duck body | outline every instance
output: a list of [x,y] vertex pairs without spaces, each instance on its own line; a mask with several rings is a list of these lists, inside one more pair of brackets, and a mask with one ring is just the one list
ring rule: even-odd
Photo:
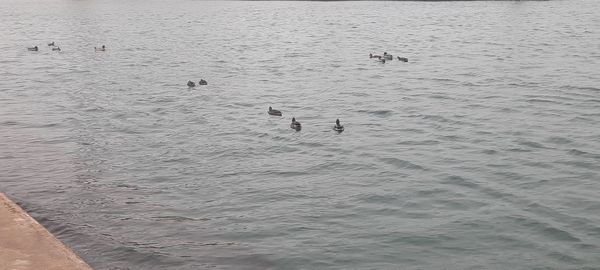
[[282,112],[281,111],[272,109],[272,107],[269,107],[268,114],[271,115],[278,116],[282,116]]
[[290,128],[297,130],[295,131],[299,131],[301,130],[301,126],[300,122],[296,121],[295,118],[292,118],[292,123],[290,124]]
[[55,42],[51,42],[51,43],[46,44],[49,46],[55,46]]
[[333,128],[333,130],[338,131],[336,132],[341,133],[343,130],[344,132],[344,126],[340,124],[340,123],[339,119],[336,119],[336,123]]
[[51,49],[53,50],[51,51],[61,51],[60,47],[55,47]]
[[388,52],[384,52],[383,57],[384,59],[389,60],[393,60],[393,56],[392,55],[387,53]]
[[202,79],[199,81],[199,85],[207,85],[208,84],[207,81],[206,81]]
[[27,47],[28,51],[38,51],[38,46],[34,46],[32,47]]
[[290,124],[290,128],[297,130],[295,131],[300,131],[302,127],[301,126],[300,122],[295,122]]
[[381,59],[381,56],[379,55],[374,55],[370,53],[370,55],[369,53],[370,58],[376,58]]
[[398,55],[397,59],[400,61],[404,62],[408,62],[408,59],[404,57],[399,57]]
[[102,47],[94,47],[95,51],[106,51],[106,49],[105,45],[100,46]]
[[194,82],[190,81],[188,81],[187,84],[188,87],[195,87],[196,85]]

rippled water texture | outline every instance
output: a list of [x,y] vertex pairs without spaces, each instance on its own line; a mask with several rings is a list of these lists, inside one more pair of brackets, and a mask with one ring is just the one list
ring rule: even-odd
[[[600,265],[600,24],[599,0],[526,2],[218,2],[173,0],[37,1],[0,0],[0,190],[8,194],[97,269],[597,269]],[[368,54],[385,52],[409,58],[409,62],[393,61],[383,64],[368,58]],[[209,85],[189,89],[185,82],[206,79]],[[304,127],[299,133],[288,127],[293,115]],[[331,128],[338,117],[347,130],[338,135]],[[268,105],[283,111],[283,118],[266,115]],[[46,43],[54,40],[63,52],[52,52]],[[107,52],[95,52],[93,47],[107,44]],[[25,50],[31,44],[40,46],[38,53]]]

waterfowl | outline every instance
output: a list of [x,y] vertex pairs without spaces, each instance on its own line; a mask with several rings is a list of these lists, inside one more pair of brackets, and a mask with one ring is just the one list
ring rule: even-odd
[[194,82],[190,81],[188,81],[187,84],[188,87],[195,87],[196,85]]
[[26,48],[30,51],[38,51],[38,46],[33,46],[35,47],[28,47]]
[[387,60],[392,60],[393,58],[393,56],[392,55],[387,53],[388,52],[384,52],[383,57]]
[[106,49],[105,45],[102,45],[100,48],[94,47],[95,51],[106,51]]
[[398,55],[397,59],[400,61],[404,62],[408,62],[408,59],[404,57],[399,57]]
[[340,132],[344,131],[344,126],[342,125],[340,125],[340,123],[339,119],[336,119],[336,125],[334,125],[333,130],[338,131],[336,132]]
[[52,51],[61,51],[60,47],[56,46],[58,47],[54,47],[53,46]]
[[278,116],[282,116],[282,112],[281,111],[272,109],[272,107],[269,107],[269,109],[268,114],[271,115]]
[[371,53],[369,54],[370,58],[377,58],[381,59],[381,56],[379,55],[374,55]]
[[207,85],[207,81],[206,81],[202,79],[199,81],[199,85]]
[[386,62],[385,58],[379,58],[379,62],[384,63]]
[[299,131],[301,130],[301,126],[300,122],[296,121],[295,118],[292,118],[292,121],[290,125],[290,128],[297,130],[295,131]]
[[51,43],[46,44],[49,46],[55,46],[55,42],[51,42]]

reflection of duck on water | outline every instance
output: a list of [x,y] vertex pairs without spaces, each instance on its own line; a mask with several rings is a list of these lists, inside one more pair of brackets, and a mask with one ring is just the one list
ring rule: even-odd
[[340,124],[340,123],[339,119],[336,119],[336,125],[332,128],[336,131],[340,132],[344,131],[344,126]]
[[269,115],[282,116],[282,112],[281,111],[272,109],[272,107],[269,107],[268,115],[269,113]]
[[290,128],[295,129],[297,131],[301,130],[301,126],[300,122],[296,121],[294,116],[292,119],[292,123],[290,124]]

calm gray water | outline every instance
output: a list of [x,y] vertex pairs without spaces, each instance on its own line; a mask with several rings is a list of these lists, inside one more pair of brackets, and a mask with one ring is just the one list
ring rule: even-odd
[[[0,188],[97,269],[596,269],[600,269],[600,4],[599,0],[528,2],[217,2],[177,0],[32,1],[0,0]],[[368,58],[368,54],[385,52],[410,58],[408,63],[393,61],[383,64]],[[210,85],[188,89],[186,81],[206,79]],[[304,125],[299,133],[288,128],[293,115]],[[338,117],[347,130],[339,135],[330,128]],[[266,115],[268,105],[283,111],[282,118]],[[64,51],[55,53],[45,45],[54,40]],[[93,46],[107,45],[107,52],[95,52]],[[39,52],[26,51],[31,44],[40,46]]]

